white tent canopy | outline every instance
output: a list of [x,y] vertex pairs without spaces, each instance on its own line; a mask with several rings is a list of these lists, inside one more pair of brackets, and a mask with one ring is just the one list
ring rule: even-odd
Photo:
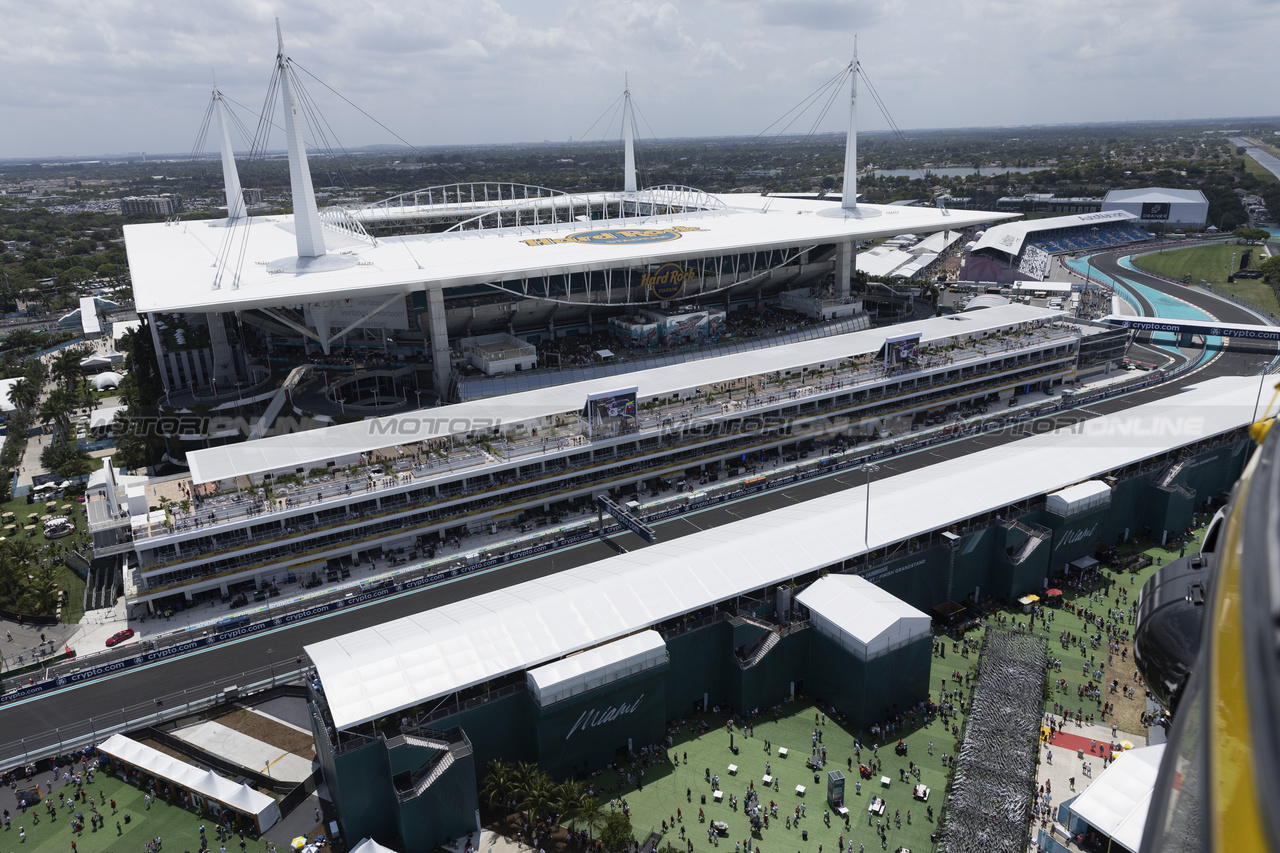
[[96,390],[104,390],[110,388],[118,388],[124,377],[120,374],[112,371],[109,371],[96,375],[91,381],[92,387]]
[[179,787],[193,792],[244,814],[254,817],[258,825],[259,832],[264,831],[281,818],[276,801],[271,797],[175,758],[120,734],[115,734],[97,747],[99,751],[121,762],[154,776],[165,779]]
[[1062,516],[1074,515],[1110,503],[1111,489],[1107,483],[1099,480],[1090,480],[1055,492],[1047,496],[1046,507],[1049,511]]
[[350,849],[350,853],[398,853],[394,849],[387,847],[381,845],[371,839],[366,838]]
[[[340,730],[506,675],[544,664],[756,589],[771,588],[790,579],[927,532],[946,528],[970,517],[1017,503],[1252,422],[1257,382],[1250,377],[1218,377],[1173,396],[1048,434],[1038,435],[894,476],[876,484],[868,531],[864,528],[865,494],[858,490],[844,491],[429,610],[305,646],[322,682],[336,728]],[[1180,435],[1154,428],[1174,414],[1190,412]],[[937,495],[965,495],[965,500],[936,501]],[[1125,440],[1099,440],[1117,434]]]
[[928,615],[861,577],[850,575],[831,575],[818,580],[797,596],[796,600],[810,610],[813,628],[865,662],[871,660],[918,639],[931,636],[931,621]]
[[1152,794],[1166,744],[1159,745],[1125,751],[1116,758],[1069,807],[1072,813],[1125,849],[1135,853],[1139,850]]
[[667,660],[667,652],[664,640],[657,631],[647,630],[531,670],[525,675],[531,693],[541,708],[664,664]]

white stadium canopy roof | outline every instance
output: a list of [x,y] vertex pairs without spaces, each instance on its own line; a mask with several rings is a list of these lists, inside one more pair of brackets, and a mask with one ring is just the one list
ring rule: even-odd
[[1138,853],[1151,800],[1166,744],[1124,751],[1068,806],[1071,812],[1131,853]]
[[[621,376],[605,377],[413,412],[189,452],[187,459],[194,484],[204,484],[234,477],[309,468],[406,443],[474,431],[476,422],[513,425],[582,409],[589,394],[617,392],[622,387],[637,386],[639,401],[754,375],[836,362],[842,359],[879,351],[889,333],[873,329],[635,372]],[[963,325],[952,318],[932,318],[893,325],[892,335],[921,332],[923,345],[961,335],[972,336],[1025,323],[1040,323],[1062,315],[1061,311],[1021,306],[1010,306],[965,318]]]
[[977,242],[972,250],[993,249],[1012,255],[1019,254],[1028,235],[1038,232],[1058,229],[1133,221],[1139,218],[1133,214],[1123,211],[1105,211],[999,224],[988,229]]
[[[612,221],[386,237],[372,243],[327,227],[323,230],[329,255],[350,254],[359,264],[343,269],[302,274],[270,272],[269,264],[297,255],[292,215],[250,217],[249,224],[228,228],[223,220],[125,225],[126,244],[137,312],[219,312],[366,296],[405,294],[426,289],[467,286],[496,281],[657,264],[717,255],[805,247],[851,239],[862,240],[904,233],[952,229],[1008,218],[1011,214],[974,211],[940,211],[932,208],[862,205],[863,216],[842,216],[836,203],[743,194],[713,196],[727,207],[681,214]],[[690,229],[662,242],[564,243],[530,246],[525,241],[541,238],[563,238],[589,229]],[[220,288],[212,285],[222,269]]]
[[944,529],[967,518],[1054,491],[1251,422],[1257,390],[1256,378],[1222,376],[1163,400],[897,475],[877,483],[869,530],[864,528],[865,492],[855,488],[443,606],[305,647],[322,680],[335,726],[341,730],[617,639],[752,590],[773,587],[807,573],[926,532]]
[[912,641],[931,636],[931,617],[862,577],[851,575],[830,575],[818,580],[797,596],[797,601],[809,609],[815,629],[864,662],[883,655]]

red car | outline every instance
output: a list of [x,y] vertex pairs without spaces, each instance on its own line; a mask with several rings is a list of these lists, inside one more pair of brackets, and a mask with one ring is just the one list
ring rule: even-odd
[[131,639],[136,632],[132,629],[126,629],[116,633],[106,641],[106,646],[111,647]]

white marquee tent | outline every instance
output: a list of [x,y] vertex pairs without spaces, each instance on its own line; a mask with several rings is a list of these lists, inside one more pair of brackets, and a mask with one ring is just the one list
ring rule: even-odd
[[1165,744],[1124,751],[1113,762],[1069,807],[1070,812],[1109,838],[1116,844],[1134,853],[1139,850],[1153,790],[1165,748]]
[[931,635],[931,620],[928,615],[861,577],[852,575],[831,575],[818,580],[797,596],[796,600],[810,610],[813,628],[865,662],[874,659],[902,646]]
[[647,630],[531,670],[525,675],[530,691],[541,708],[664,664],[668,660],[665,642],[657,631]]
[[114,761],[135,768],[144,773],[166,780],[174,785],[234,810],[255,820],[261,833],[281,819],[278,805],[272,797],[172,757],[153,748],[133,740],[121,734],[115,734],[97,747],[98,751],[110,756]]

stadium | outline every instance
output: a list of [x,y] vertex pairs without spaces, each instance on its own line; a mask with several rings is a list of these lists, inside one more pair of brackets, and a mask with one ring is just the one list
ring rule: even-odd
[[317,209],[286,56],[278,56],[294,213],[280,216],[248,216],[222,113],[222,94],[215,92],[228,206],[227,219],[126,226],[125,237],[138,313],[146,316],[169,405],[279,412],[285,393],[308,399],[307,410],[332,416],[385,414],[436,399],[462,401],[564,381],[547,367],[616,372],[654,352],[690,351],[716,342],[733,344],[737,314],[781,304],[817,333],[855,330],[868,323],[850,289],[858,244],[878,238],[961,230],[1009,215],[857,203],[855,133],[849,135],[845,192],[839,202],[745,194],[712,194],[681,186],[637,187],[629,94],[624,109],[624,186],[620,192],[573,193],[497,181],[418,189],[368,206]]
[[1052,274],[1054,256],[1143,243],[1151,240],[1151,235],[1142,228],[1140,216],[1122,209],[1000,224],[987,229],[975,240],[966,246],[967,256],[959,276],[960,280],[1011,284],[1018,281],[1044,281]]

